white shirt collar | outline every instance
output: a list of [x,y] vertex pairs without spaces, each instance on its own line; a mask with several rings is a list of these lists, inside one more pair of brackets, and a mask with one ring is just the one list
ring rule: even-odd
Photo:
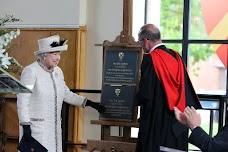
[[156,45],[152,48],[151,49],[149,53],[150,53],[158,47],[165,44],[161,43]]

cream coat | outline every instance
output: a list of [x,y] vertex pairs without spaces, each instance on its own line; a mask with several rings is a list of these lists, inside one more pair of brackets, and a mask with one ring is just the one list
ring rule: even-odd
[[[21,77],[21,83],[31,88],[32,88],[33,93],[20,93],[17,100],[18,114],[20,124],[31,123],[32,136],[48,149],[48,152],[62,152],[62,140],[61,117],[61,113],[63,101],[76,106],[84,107],[86,102],[86,98],[78,95],[70,91],[68,87],[65,85],[64,78],[62,71],[58,66],[54,68],[53,72],[46,71],[40,66],[38,62],[35,62],[30,65],[24,68]],[[23,134],[22,126],[20,128],[20,139]]]

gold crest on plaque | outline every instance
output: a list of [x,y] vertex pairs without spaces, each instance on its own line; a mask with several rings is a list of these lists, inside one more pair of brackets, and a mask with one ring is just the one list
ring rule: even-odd
[[125,53],[121,52],[119,54],[119,58],[121,61],[124,57],[124,54]]
[[120,96],[119,95],[121,91],[121,89],[115,89],[115,92],[116,96]]

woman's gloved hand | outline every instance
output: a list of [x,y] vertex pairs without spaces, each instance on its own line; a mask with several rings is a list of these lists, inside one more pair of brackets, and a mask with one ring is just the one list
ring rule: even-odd
[[31,138],[31,130],[30,125],[24,125],[22,126],[23,128],[23,135],[25,139],[25,140],[29,141]]
[[90,106],[95,109],[100,113],[104,113],[105,111],[105,107],[99,103],[94,102],[88,99],[87,98],[86,105],[86,106]]

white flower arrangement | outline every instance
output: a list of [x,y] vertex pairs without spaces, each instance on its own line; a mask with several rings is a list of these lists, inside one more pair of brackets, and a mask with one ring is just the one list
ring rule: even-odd
[[20,36],[20,30],[18,29],[16,30],[9,31],[9,33],[5,33],[5,34],[0,36],[0,61],[1,65],[4,69],[8,69],[8,65],[11,65],[10,59],[12,59],[12,57],[8,57],[8,51],[7,53],[5,49],[2,49],[7,46],[11,41],[12,40],[18,36],[19,34]]
[[0,49],[3,49],[3,47],[8,45],[8,43],[10,43],[12,39],[13,39],[20,35],[20,30],[18,29],[14,30],[8,32],[10,33],[5,33],[5,34],[0,36]]
[[0,53],[0,66],[8,72],[10,72],[17,73],[22,67],[17,61],[15,58],[11,57],[9,57],[9,55],[15,47],[18,44],[11,45],[13,46],[8,46],[9,42],[10,44],[12,40],[16,38],[20,35],[20,29],[7,30],[7,29],[2,28],[6,23],[11,22],[16,22],[21,20],[19,19],[17,19],[10,15],[7,15],[3,18],[0,17]]

